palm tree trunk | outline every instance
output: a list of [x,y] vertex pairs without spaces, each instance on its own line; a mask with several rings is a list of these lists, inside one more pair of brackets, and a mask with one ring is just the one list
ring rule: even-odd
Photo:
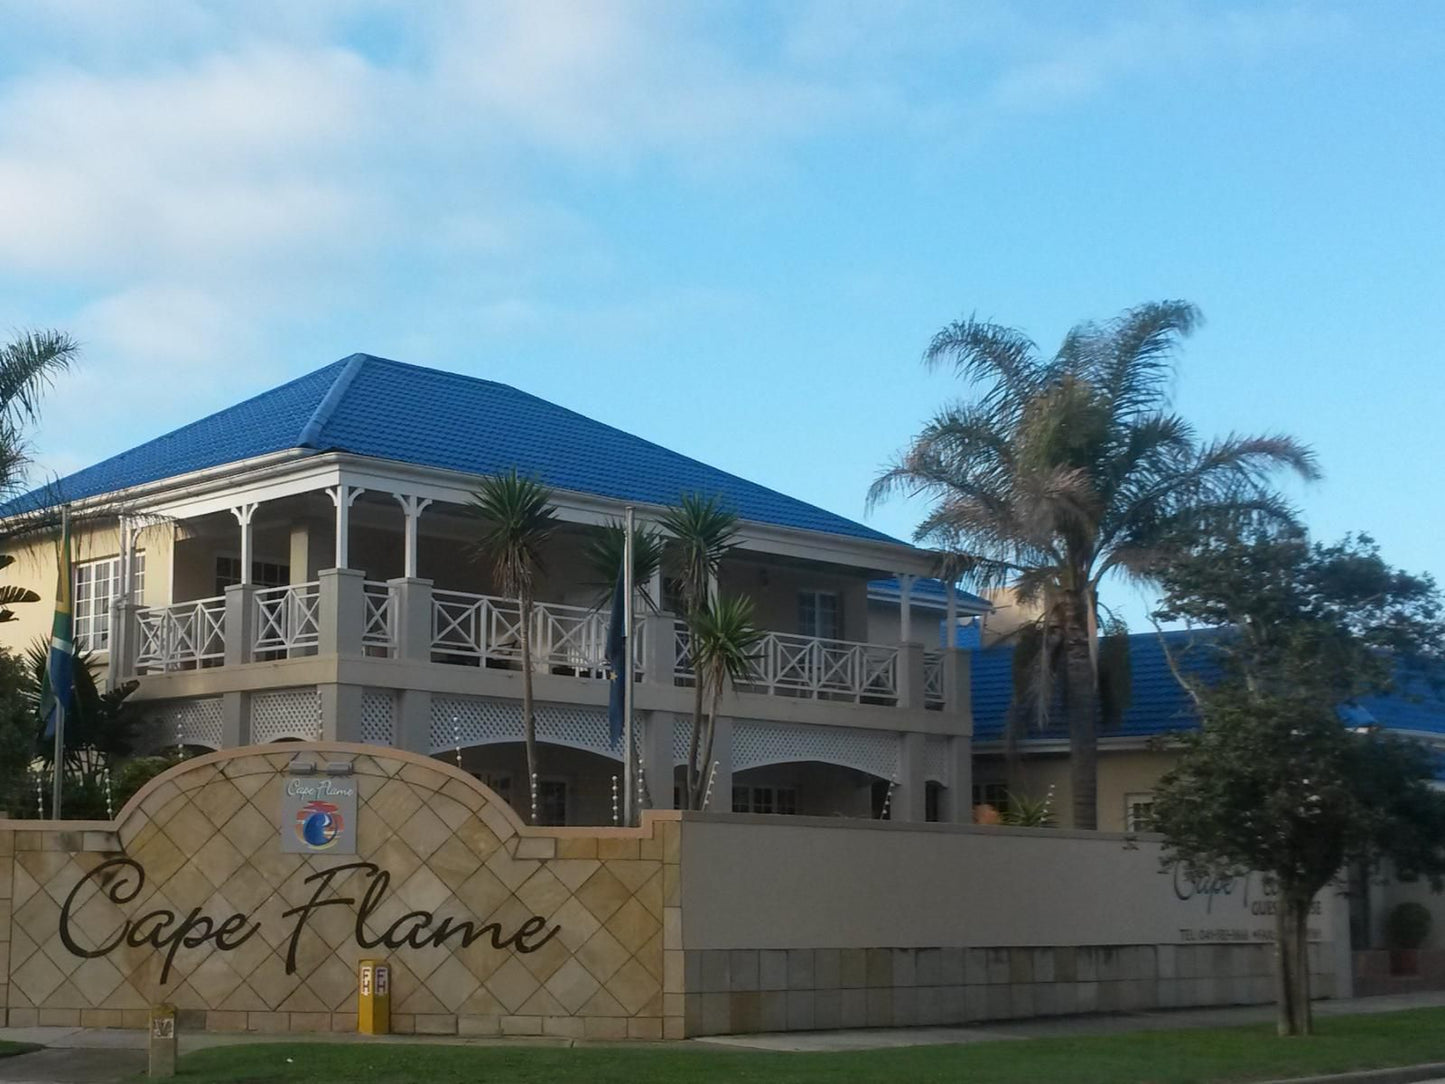
[[1064,616],[1064,643],[1073,809],[1073,828],[1094,831],[1097,827],[1097,686],[1086,616],[1087,600],[1076,595],[1066,604]]
[[723,675],[717,674],[714,681],[710,682],[711,690],[711,709],[707,720],[705,746],[699,773],[699,792],[696,808],[700,810],[704,807],[707,796],[707,784],[710,779],[716,729],[716,724],[722,689]]
[[695,650],[693,660],[694,682],[694,702],[688,761],[685,770],[685,788],[684,803],[687,809],[697,808],[696,802],[699,776],[698,761],[703,722],[703,705],[704,699],[703,676],[696,662]]
[[532,602],[530,591],[523,589],[519,602],[521,609],[519,631],[523,673],[522,708],[528,779],[529,808],[528,821],[535,824],[537,804],[538,762],[536,741],[530,628],[532,616]]

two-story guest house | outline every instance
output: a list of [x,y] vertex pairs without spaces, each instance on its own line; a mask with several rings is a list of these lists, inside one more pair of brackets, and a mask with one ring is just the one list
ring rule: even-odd
[[[477,525],[464,511],[480,478],[514,470],[553,486],[562,526],[551,542],[531,630],[541,760],[539,820],[551,823],[610,824],[621,760],[609,742],[603,650],[608,619],[597,580],[583,556],[589,535],[633,505],[644,523],[687,493],[721,497],[741,518],[740,543],[721,566],[720,589],[750,595],[766,634],[750,680],[726,696],[714,752],[711,809],[869,817],[887,805],[892,819],[970,819],[970,723],[966,656],[937,631],[960,623],[952,591],[929,599],[925,618],[912,621],[909,588],[896,590],[898,620],[887,640],[870,642],[869,581],[896,578],[906,586],[930,571],[928,555],[872,529],[699,462],[505,385],[357,354],[85,469],[0,511],[13,515],[58,501],[70,506],[76,524],[74,590],[77,638],[115,681],[136,678],[150,745],[208,749],[321,738],[392,746],[455,760],[518,807],[524,802],[518,600],[504,597],[472,547]],[[685,761],[693,695],[680,623],[665,604],[642,617],[636,709],[642,784],[651,807],[673,806],[675,770]],[[5,647],[23,650],[49,627],[57,551],[51,537],[20,551],[8,575],[43,595],[0,629]],[[667,600],[667,584],[655,583],[650,597]]]

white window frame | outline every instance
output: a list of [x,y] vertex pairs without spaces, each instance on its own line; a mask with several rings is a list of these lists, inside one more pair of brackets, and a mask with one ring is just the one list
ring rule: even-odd
[[[72,636],[78,648],[93,653],[105,653],[109,651],[112,609],[122,596],[122,555],[75,563],[72,567]],[[139,600],[144,597],[146,563],[144,550],[135,550],[132,558],[130,584],[132,598]]]
[[[758,786],[742,784],[737,784],[733,787],[732,802],[732,811],[776,815],[796,815],[798,807],[798,792],[796,787],[776,786]],[[746,807],[739,809],[740,803]]]
[[[838,592],[818,589],[804,589],[797,592],[798,621],[799,635],[823,639],[842,639],[843,622],[841,598]],[[820,605],[823,599],[828,599],[832,612],[832,632],[822,631],[819,616],[825,608]],[[804,617],[805,601],[809,604],[812,618],[811,627],[806,627]]]
[[1132,792],[1124,794],[1124,818],[1125,830],[1132,833],[1149,830],[1142,826],[1135,814],[1135,806],[1145,806],[1146,811],[1151,810],[1154,802],[1154,795],[1152,791]]

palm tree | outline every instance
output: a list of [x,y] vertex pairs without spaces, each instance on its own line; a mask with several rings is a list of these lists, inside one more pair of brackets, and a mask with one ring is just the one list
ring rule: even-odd
[[690,647],[699,690],[703,690],[709,704],[700,763],[695,755],[687,765],[689,808],[701,809],[706,798],[706,778],[703,768],[711,765],[719,709],[724,687],[745,679],[750,675],[757,654],[756,649],[764,634],[754,623],[752,600],[743,596],[720,596],[698,612],[693,623]]
[[[1238,436],[1202,442],[1186,420],[1169,409],[1177,343],[1196,328],[1201,314],[1188,302],[1168,301],[1139,306],[1104,324],[1083,323],[1070,330],[1054,357],[1041,357],[1035,344],[1018,330],[970,318],[947,326],[934,337],[923,358],[928,367],[948,364],[975,392],[973,399],[942,408],[869,490],[870,505],[899,492],[926,496],[933,503],[914,538],[941,551],[944,574],[971,576],[981,588],[1011,587],[1023,605],[1039,606],[1037,670],[1045,676],[1059,671],[1070,740],[1074,827],[1095,828],[1099,671],[1100,581],[1111,571],[1149,582],[1172,530],[1189,519],[1233,512],[1286,520],[1293,513],[1268,483],[1283,468],[1309,480],[1319,477],[1314,454],[1289,436]],[[1053,698],[1043,694],[1038,701],[1045,711]]]
[[[618,576],[625,560],[626,530],[623,521],[611,520],[589,538],[584,550],[584,555],[596,578],[595,584],[599,606],[610,602],[617,587]],[[633,530],[633,582],[646,604],[655,610],[661,601],[651,597],[648,586],[663,561],[664,538],[656,527],[639,524]]]
[[659,521],[669,540],[668,550],[678,582],[683,619],[689,633],[689,651],[694,667],[694,709],[688,761],[684,776],[684,797],[686,808],[696,808],[701,799],[698,789],[701,773],[698,757],[704,729],[704,683],[697,661],[696,647],[699,624],[708,608],[722,560],[733,546],[738,530],[738,516],[723,506],[719,498],[690,494],[682,496],[676,507],[665,510]]
[[538,773],[531,651],[531,633],[534,579],[544,568],[542,551],[557,527],[557,511],[552,503],[553,491],[536,480],[519,476],[515,469],[508,474],[487,478],[473,495],[467,510],[481,525],[473,547],[476,558],[490,562],[501,593],[519,600],[518,636],[523,680],[522,715],[528,774],[530,809],[535,810]]

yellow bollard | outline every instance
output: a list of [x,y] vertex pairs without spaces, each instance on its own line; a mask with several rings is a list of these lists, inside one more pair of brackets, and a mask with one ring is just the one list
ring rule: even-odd
[[358,1033],[369,1035],[390,1033],[390,998],[389,967],[385,962],[377,960],[360,960],[359,968]]

